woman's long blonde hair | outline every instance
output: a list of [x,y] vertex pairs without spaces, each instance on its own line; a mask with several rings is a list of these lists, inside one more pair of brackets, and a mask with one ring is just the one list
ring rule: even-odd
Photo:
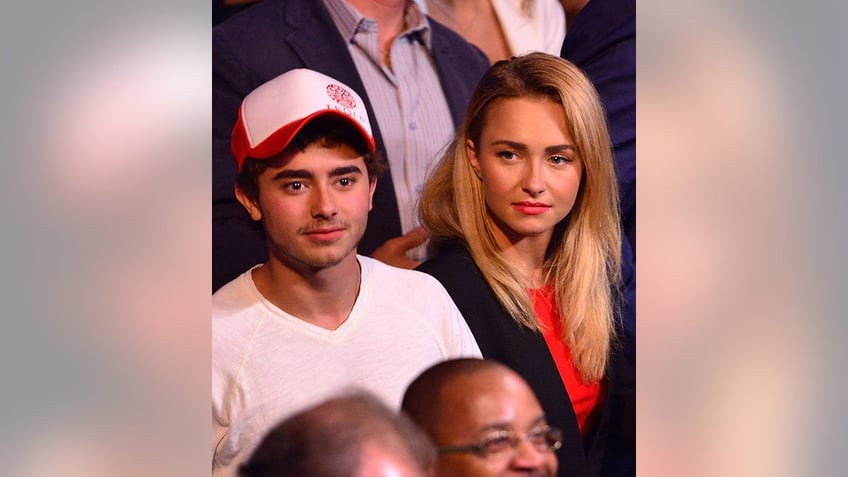
[[533,330],[540,329],[525,279],[517,274],[514,266],[507,261],[495,239],[492,221],[487,211],[482,184],[472,167],[465,148],[468,139],[478,146],[488,110],[496,101],[508,98],[547,98],[563,106],[569,132],[575,143],[583,168],[583,176],[575,205],[569,215],[557,225],[547,250],[544,264],[545,282],[552,286],[562,324],[563,338],[572,353],[574,363],[585,382],[596,382],[604,376],[614,335],[615,299],[620,281],[621,239],[617,185],[605,115],[596,91],[588,79],[576,66],[561,58],[542,53],[533,53],[495,63],[479,82],[469,103],[463,125],[424,186],[420,200],[420,214],[422,221],[437,242],[454,239],[464,242],[482,273],[502,305],[517,322]]

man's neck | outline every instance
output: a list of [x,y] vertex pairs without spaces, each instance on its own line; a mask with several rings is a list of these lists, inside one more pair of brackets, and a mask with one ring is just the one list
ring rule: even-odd
[[378,2],[371,0],[349,0],[347,1],[364,16],[376,20],[379,30],[379,41],[381,50],[387,51],[394,39],[403,32],[405,15],[407,4],[407,0],[395,0]]
[[261,267],[253,271],[253,280],[260,293],[277,307],[297,318],[325,329],[334,330],[346,321],[355,303],[359,293],[361,273],[359,264],[354,251],[339,264],[316,271],[287,265],[273,257]]

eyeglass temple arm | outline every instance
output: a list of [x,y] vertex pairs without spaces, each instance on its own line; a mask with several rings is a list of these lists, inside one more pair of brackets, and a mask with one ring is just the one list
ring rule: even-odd
[[473,444],[457,446],[450,446],[440,447],[436,450],[440,453],[474,453],[482,455],[484,454],[484,450],[482,446]]

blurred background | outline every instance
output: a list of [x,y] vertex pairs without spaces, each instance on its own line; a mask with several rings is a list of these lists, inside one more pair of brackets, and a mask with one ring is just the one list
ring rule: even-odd
[[[116,2],[18,2],[5,6],[0,33],[2,57],[2,148],[7,169],[0,177],[0,219],[3,225],[0,358],[3,380],[0,450],[5,476],[207,475],[209,471],[209,284],[211,280],[211,5],[205,2]],[[846,325],[846,192],[845,129],[848,33],[841,23],[847,8],[839,2],[706,2],[641,0],[638,6],[638,377],[638,473],[647,476],[732,476],[845,475],[846,463],[844,336]]]
[[0,365],[3,370],[1,460],[7,476],[168,476],[209,475],[209,365],[211,250],[210,158],[211,104],[211,6],[205,2],[117,2],[15,2],[4,9],[0,38],[4,66],[2,130],[5,172],[2,176],[2,302],[4,325],[0,340]]
[[844,236],[845,164],[837,158],[845,135],[838,133],[845,96],[845,35],[831,20],[842,7],[813,4],[798,5],[754,3],[652,2],[639,3],[637,107],[638,241],[638,472],[648,476],[753,476],[844,475],[841,396],[844,390],[842,300],[845,282],[840,245]]

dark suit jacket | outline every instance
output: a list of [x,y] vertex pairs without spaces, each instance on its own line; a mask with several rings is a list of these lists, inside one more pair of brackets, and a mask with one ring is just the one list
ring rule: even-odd
[[590,0],[576,17],[565,38],[560,55],[583,69],[595,86],[604,105],[609,123],[611,139],[615,149],[616,168],[619,181],[623,228],[635,253],[636,247],[636,92],[636,9],[635,0]]
[[421,265],[418,269],[437,278],[451,295],[468,324],[480,347],[484,357],[496,359],[516,370],[530,385],[538,397],[550,424],[562,428],[564,432],[564,443],[559,452],[559,476],[577,477],[607,475],[606,450],[611,447],[616,452],[635,452],[635,377],[632,369],[620,352],[615,352],[607,376],[607,393],[604,407],[585,443],[582,441],[573,407],[552,357],[542,335],[520,327],[506,312],[488,285],[464,245],[453,242],[445,245],[434,258]]
[[[230,152],[230,137],[242,99],[256,87],[289,70],[297,68],[309,68],[331,76],[351,87],[364,99],[379,150],[385,155],[383,141],[373,108],[343,39],[321,0],[264,0],[213,28],[213,291],[254,265],[267,260],[267,246],[261,225],[252,222],[236,199],[233,193],[237,169]],[[461,123],[468,101],[478,80],[488,68],[488,61],[481,51],[444,26],[430,20],[433,57],[455,126]],[[359,245],[358,252],[367,255],[388,239],[401,235],[400,219],[391,175],[388,171],[379,179],[365,235]]]

